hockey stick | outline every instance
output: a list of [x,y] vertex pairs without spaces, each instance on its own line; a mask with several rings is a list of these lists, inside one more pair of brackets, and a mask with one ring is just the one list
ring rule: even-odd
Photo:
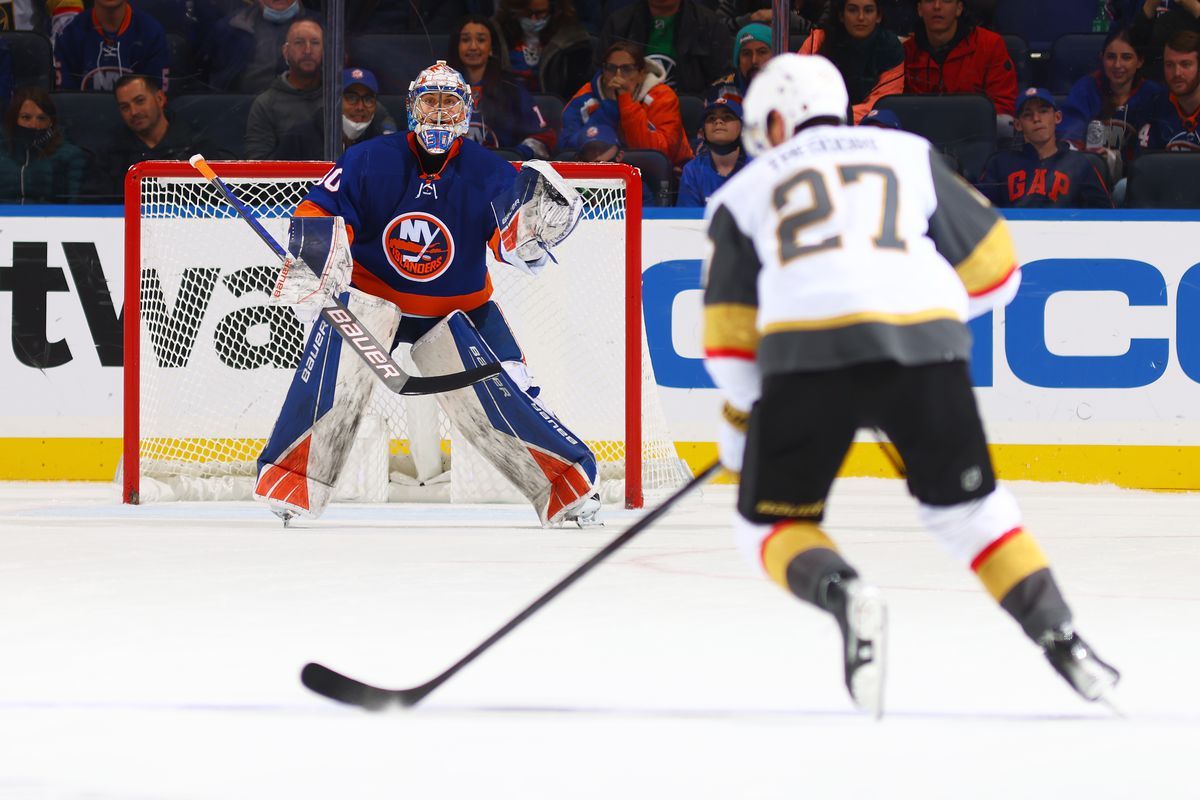
[[[498,363],[465,370],[461,372],[437,376],[421,377],[408,375],[390,356],[388,351],[384,348],[338,297],[331,297],[320,312],[320,316],[333,327],[356,354],[370,367],[389,390],[399,395],[423,395],[440,393],[460,389],[500,373],[503,367]],[[281,260],[287,263],[304,262],[295,258],[271,236],[199,153],[189,158],[189,163],[217,188],[238,214]]]
[[547,591],[458,661],[431,680],[413,688],[392,690],[369,685],[317,663],[308,663],[301,672],[301,681],[310,690],[333,700],[375,711],[396,707],[412,707],[418,703],[583,576],[666,514],[675,503],[704,482],[717,471],[719,464],[714,463],[699,473],[695,477]]

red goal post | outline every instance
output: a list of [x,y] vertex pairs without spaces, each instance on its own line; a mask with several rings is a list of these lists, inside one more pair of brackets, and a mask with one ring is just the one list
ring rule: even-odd
[[[270,251],[249,241],[253,235],[187,162],[145,162],[132,167],[125,181],[125,329],[123,502],[136,503],[165,496],[190,500],[192,478],[253,478],[254,450],[270,431],[260,420],[242,425],[235,418],[241,407],[214,408],[209,418],[195,405],[225,403],[227,394],[257,387],[261,366],[253,359],[237,364],[228,351],[213,356],[206,349],[237,349],[208,330],[229,271],[274,261]],[[555,271],[583,278],[593,271],[620,281],[621,309],[614,302],[545,326],[514,321],[513,327],[526,350],[563,334],[562,327],[578,324],[583,341],[600,338],[598,329],[620,319],[620,360],[623,365],[623,430],[605,430],[598,439],[613,445],[608,458],[623,487],[623,504],[631,509],[643,506],[647,485],[647,463],[665,462],[653,484],[681,485],[683,474],[665,427],[643,341],[641,291],[642,182],[639,171],[625,164],[555,163],[556,170],[595,204],[565,245],[575,240],[578,252],[568,255],[569,264],[551,264],[542,277]],[[332,168],[329,162],[211,162],[214,169],[282,240],[287,219],[304,191]],[[291,372],[275,353],[269,367],[271,387],[253,414],[273,420]],[[565,401],[560,416],[586,439],[593,412]],[[509,305],[544,309],[555,304],[534,294],[528,299],[507,299],[498,286],[497,299],[510,318]],[[575,288],[582,309],[612,288],[605,283]],[[245,339],[267,327],[274,338],[279,317],[263,321],[251,307]],[[651,420],[657,450],[650,454],[643,420]],[[618,344],[609,337],[597,359],[614,356]],[[145,478],[171,486],[148,497]],[[231,313],[247,312],[245,287],[234,288],[242,293]],[[560,382],[571,373],[569,366],[549,369]],[[179,338],[191,348],[180,355],[169,350]],[[542,379],[553,407],[556,382]],[[530,353],[530,365],[536,376],[545,368]],[[607,404],[597,400],[596,417],[607,416]],[[241,341],[234,343],[250,351],[261,346]],[[203,490],[200,497],[226,495]],[[244,497],[246,489],[237,489],[231,496]],[[493,268],[493,282],[505,268]],[[613,247],[618,230],[622,242]]]

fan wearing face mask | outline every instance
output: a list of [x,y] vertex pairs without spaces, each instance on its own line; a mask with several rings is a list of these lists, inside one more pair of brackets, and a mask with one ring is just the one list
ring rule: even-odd
[[348,68],[343,71],[342,116],[343,146],[347,147],[383,135],[396,133],[397,125],[384,106],[378,102],[378,83],[372,71],[359,68]]
[[16,89],[3,121],[3,141],[0,147],[0,203],[71,203],[80,201],[82,183],[87,166],[87,158],[84,152],[66,139],[57,124],[56,108],[49,94],[40,87],[21,87]]

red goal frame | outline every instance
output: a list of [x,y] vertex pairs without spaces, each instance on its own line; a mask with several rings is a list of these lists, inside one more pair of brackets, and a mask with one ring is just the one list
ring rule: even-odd
[[[638,509],[644,505],[642,458],[642,201],[642,181],[640,171],[626,164],[554,162],[555,169],[566,179],[603,179],[624,181],[626,194],[624,319],[625,343],[625,507]],[[132,504],[139,503],[140,481],[140,394],[141,308],[140,302],[142,181],[148,178],[199,178],[197,171],[186,161],[150,161],[137,164],[128,171],[125,181],[125,248],[123,468],[122,502]],[[318,180],[334,166],[331,162],[209,161],[217,175],[223,178],[296,178]]]

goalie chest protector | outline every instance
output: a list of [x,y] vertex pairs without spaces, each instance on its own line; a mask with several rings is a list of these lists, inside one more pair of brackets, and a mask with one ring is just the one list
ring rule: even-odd
[[407,315],[442,317],[454,310],[470,310],[489,300],[492,289],[485,257],[497,227],[490,201],[510,189],[518,173],[510,163],[474,142],[458,138],[438,175],[423,175],[412,134],[379,137],[349,148],[330,173],[308,193],[306,200],[331,215],[342,216],[353,233],[354,286],[370,294],[390,299]]

